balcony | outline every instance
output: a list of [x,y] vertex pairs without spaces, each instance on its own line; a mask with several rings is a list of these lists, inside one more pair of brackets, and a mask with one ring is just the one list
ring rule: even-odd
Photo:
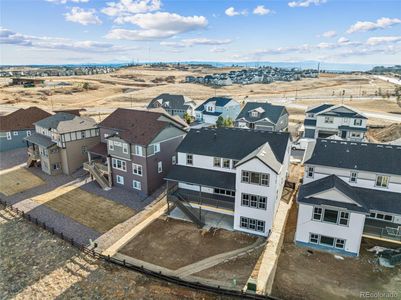
[[28,146],[28,154],[31,158],[33,160],[39,160],[40,158],[40,156],[38,148],[34,149],[31,145],[29,148]]
[[182,189],[179,188],[169,194],[174,195],[179,195],[179,196],[192,204],[208,206],[234,211],[235,199],[234,197],[224,196],[225,195],[212,194],[201,192]]
[[366,218],[363,233],[363,237],[376,238],[390,242],[401,243],[401,224],[397,224],[390,222]]

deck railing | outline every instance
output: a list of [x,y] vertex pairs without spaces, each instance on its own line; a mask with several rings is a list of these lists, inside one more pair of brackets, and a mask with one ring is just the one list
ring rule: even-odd
[[365,225],[364,228],[363,233],[367,235],[374,236],[385,239],[390,240],[401,242],[401,231],[399,228],[387,227],[381,227],[370,225]]
[[173,193],[176,193],[182,197],[189,202],[201,205],[213,206],[213,207],[231,210],[234,210],[235,201],[235,197],[230,197],[218,195],[214,195],[205,193],[201,193],[193,191],[187,191],[183,189],[178,189]]

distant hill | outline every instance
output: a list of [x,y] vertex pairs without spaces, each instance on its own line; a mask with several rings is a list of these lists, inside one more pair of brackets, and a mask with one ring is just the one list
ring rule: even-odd
[[401,65],[396,65],[392,66],[376,66],[369,71],[369,72],[374,73],[382,74],[387,73],[394,73],[401,74]]

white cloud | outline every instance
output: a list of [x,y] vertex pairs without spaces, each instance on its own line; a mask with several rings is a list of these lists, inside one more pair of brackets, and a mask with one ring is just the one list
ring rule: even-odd
[[236,11],[234,7],[230,7],[226,9],[225,12],[226,15],[231,17],[239,15],[246,15],[248,14],[248,10]]
[[264,7],[264,5],[260,5],[258,6],[253,10],[253,14],[260,15],[266,15],[270,13],[271,13],[273,12],[269,9]]
[[229,44],[233,41],[229,39],[224,39],[220,40],[204,38],[194,38],[192,39],[184,39],[178,42],[168,41],[164,41],[160,43],[160,45],[170,47],[176,48],[191,47],[197,45],[215,45],[213,46]]
[[186,17],[174,13],[160,12],[155,13],[139,14],[128,16],[122,16],[118,18],[118,23],[131,23],[137,25],[140,29],[129,30],[127,29],[113,29],[105,36],[110,39],[141,40],[148,40],[172,37],[178,34],[201,29],[207,26],[208,22],[206,18],[202,16],[192,16]]
[[397,43],[401,41],[401,36],[382,36],[378,37],[371,37],[367,40],[366,44],[372,46],[384,44]]
[[338,44],[345,44],[350,42],[350,40],[344,37],[340,37],[337,41]]
[[328,31],[327,31],[321,34],[322,37],[329,38],[335,37],[337,35],[336,31],[332,30]]
[[104,14],[114,17],[124,16],[141,13],[145,13],[159,10],[161,6],[161,0],[121,0],[118,2],[108,2],[106,7],[101,10]]
[[69,2],[76,3],[87,3],[90,1],[88,0],[45,0],[48,2],[58,4],[65,4]]
[[72,22],[79,23],[83,25],[96,24],[100,24],[102,23],[98,16],[95,15],[96,11],[95,9],[90,9],[86,10],[78,7],[72,7],[71,11],[69,12],[64,14],[66,20]]
[[288,6],[292,8],[297,7],[309,7],[311,5],[318,5],[326,3],[326,0],[301,0],[299,1],[293,1],[288,3]]
[[226,52],[226,49],[224,48],[215,47],[211,49],[210,48],[210,52],[215,53],[221,53]]
[[392,18],[394,19],[383,17],[381,18],[376,20],[376,22],[364,21],[359,21],[351,26],[350,27],[347,31],[347,33],[363,32],[367,31],[371,31],[381,29],[385,29],[390,27],[393,25],[400,24],[401,20],[397,18]]

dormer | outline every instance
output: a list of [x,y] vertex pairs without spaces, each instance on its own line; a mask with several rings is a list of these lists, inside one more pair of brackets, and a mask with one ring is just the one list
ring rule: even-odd
[[208,112],[215,112],[216,106],[216,102],[214,101],[212,101],[206,104],[205,105],[205,110]]
[[162,106],[163,102],[163,100],[161,99],[159,99],[154,102],[154,106],[155,108],[160,107]]
[[250,117],[257,118],[261,116],[261,114],[265,112],[265,110],[261,107],[260,107],[253,109],[248,112]]
[[169,101],[165,101],[162,106],[165,107],[169,107]]

